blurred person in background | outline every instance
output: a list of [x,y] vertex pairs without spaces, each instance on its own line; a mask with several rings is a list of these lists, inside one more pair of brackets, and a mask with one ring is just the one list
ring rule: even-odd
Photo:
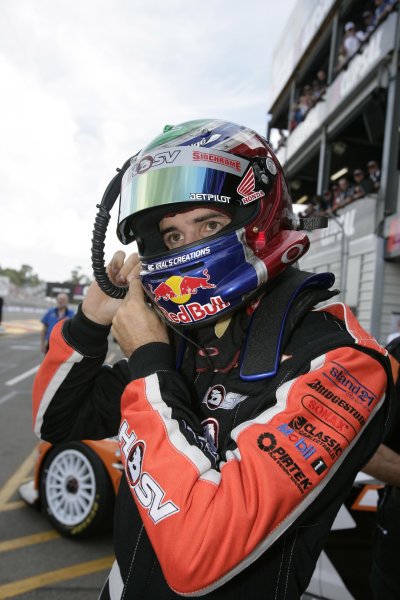
[[375,30],[376,26],[376,21],[374,13],[370,10],[365,10],[362,15],[364,26],[364,31],[366,35],[366,37],[368,36]]
[[346,55],[346,59],[348,60],[357,53],[365,37],[364,33],[361,31],[357,31],[354,22],[347,22],[344,27],[344,36],[343,43]]
[[42,353],[46,354],[49,347],[49,339],[53,328],[58,322],[63,320],[66,318],[70,318],[74,316],[75,312],[74,310],[68,308],[68,295],[64,293],[59,293],[56,298],[56,306],[49,309],[41,319],[42,327],[40,334],[40,344]]
[[368,174],[369,172],[369,178],[373,183],[374,190],[375,192],[379,190],[381,173],[380,168],[376,160],[370,160],[367,164]]
[[375,19],[377,23],[378,23],[385,19],[388,14],[392,11],[393,7],[397,4],[397,0],[375,0]]
[[335,210],[342,208],[353,201],[354,187],[350,183],[346,176],[339,179],[337,192],[335,196],[333,208]]
[[373,182],[368,177],[367,179],[363,170],[358,168],[353,171],[354,189],[354,193],[353,195],[354,199],[358,199],[375,192]]

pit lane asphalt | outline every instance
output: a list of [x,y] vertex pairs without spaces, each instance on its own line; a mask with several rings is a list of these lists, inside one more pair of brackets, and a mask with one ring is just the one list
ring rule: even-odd
[[[28,479],[33,470],[34,449],[38,440],[32,431],[31,390],[35,369],[42,360],[39,343],[40,315],[36,313],[22,312],[6,312],[3,316],[3,325],[7,332],[0,334],[0,431],[1,439],[0,466],[0,599],[7,598],[51,600],[93,600],[97,599],[108,573],[113,557],[111,533],[99,535],[83,541],[65,539],[57,534],[43,515],[21,501],[18,494],[19,484]],[[115,344],[111,344],[109,353],[119,351]]]

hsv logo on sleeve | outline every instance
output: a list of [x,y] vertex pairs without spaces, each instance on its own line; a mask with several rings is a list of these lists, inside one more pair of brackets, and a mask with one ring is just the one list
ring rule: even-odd
[[121,453],[124,459],[126,476],[130,486],[140,505],[145,509],[152,520],[155,524],[177,512],[179,512],[179,508],[171,501],[163,502],[165,496],[165,492],[156,480],[147,472],[143,470],[143,465],[146,446],[144,440],[137,440],[137,436],[133,430],[129,431],[129,425],[125,419],[120,426],[119,437]]

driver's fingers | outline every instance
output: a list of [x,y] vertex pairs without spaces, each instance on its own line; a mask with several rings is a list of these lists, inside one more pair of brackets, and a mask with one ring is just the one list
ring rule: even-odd
[[139,259],[137,253],[134,253],[129,256],[125,262],[119,273],[120,277],[124,278],[124,282],[126,283],[129,279],[128,279],[130,275],[134,270],[138,268],[139,263]]
[[131,270],[129,274],[127,276],[127,280],[129,283],[134,279],[138,279],[140,278],[141,266],[140,262],[137,262]]
[[125,256],[125,252],[124,252],[120,250],[116,252],[115,252],[108,266],[108,270],[110,275],[116,277],[122,268],[124,264]]

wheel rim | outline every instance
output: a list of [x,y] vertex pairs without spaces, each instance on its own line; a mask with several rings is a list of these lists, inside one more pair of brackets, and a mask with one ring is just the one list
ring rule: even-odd
[[91,512],[96,497],[96,482],[94,470],[88,459],[79,451],[69,449],[63,451],[54,458],[48,469],[45,487],[47,500],[50,511],[57,520],[64,525],[71,526],[80,524]]

